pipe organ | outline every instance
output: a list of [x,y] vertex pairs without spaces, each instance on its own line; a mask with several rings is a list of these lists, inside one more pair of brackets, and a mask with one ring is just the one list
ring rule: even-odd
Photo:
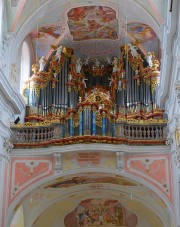
[[122,138],[126,140],[131,137],[136,140],[139,138],[144,139],[158,139],[163,140],[163,125],[167,124],[163,117],[163,111],[156,104],[156,87],[158,84],[160,74],[159,69],[159,62],[150,52],[147,60],[133,44],[127,44],[120,48],[122,54],[122,58],[114,57],[113,59],[107,58],[107,61],[101,62],[97,59],[92,60],[86,59],[76,58],[72,49],[61,46],[61,56],[57,56],[57,51],[54,52],[43,67],[37,63],[32,66],[33,74],[25,85],[24,93],[27,103],[25,121],[23,127],[43,127],[47,125],[55,127],[52,136],[55,139],[61,139],[88,136],[96,137],[98,136],[112,138],[119,138],[118,141],[122,143]]

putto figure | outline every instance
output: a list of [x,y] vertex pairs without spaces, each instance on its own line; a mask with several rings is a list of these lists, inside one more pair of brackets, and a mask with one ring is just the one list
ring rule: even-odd
[[138,47],[132,44],[133,43],[128,43],[128,45],[130,49],[132,57],[135,58],[138,56],[138,52],[137,51]]

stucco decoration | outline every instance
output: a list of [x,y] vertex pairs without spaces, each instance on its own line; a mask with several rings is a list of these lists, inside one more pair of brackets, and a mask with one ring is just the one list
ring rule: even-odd
[[32,158],[28,157],[26,158],[12,158],[11,162],[10,181],[11,182],[10,187],[9,203],[13,202],[12,201],[16,196],[30,185],[35,183],[36,182],[54,174],[53,162],[53,158]]
[[126,171],[137,176],[142,178],[152,184],[164,193],[172,203],[172,184],[170,176],[171,176],[171,171],[170,164],[169,155],[136,155],[135,157],[131,156],[132,157],[126,157],[126,168],[125,166]]

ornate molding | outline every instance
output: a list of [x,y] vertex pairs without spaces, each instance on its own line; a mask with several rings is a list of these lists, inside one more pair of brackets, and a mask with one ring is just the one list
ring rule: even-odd
[[3,42],[7,44],[8,46],[9,44],[12,40],[16,38],[16,33],[14,32],[3,32]]
[[0,90],[4,93],[0,96],[6,101],[11,102],[7,104],[13,107],[11,108],[14,110],[14,114],[21,114],[21,112],[25,107],[26,103],[25,102],[19,93],[16,93],[12,88],[9,82],[5,76],[1,69],[0,70]]
[[[12,132],[11,131],[9,128],[10,127],[7,127],[0,119],[0,136],[2,136],[4,138],[10,138]],[[3,146],[3,141],[2,144]]]
[[6,138],[5,137],[3,145],[4,151],[4,153],[8,160],[10,159],[10,156],[9,156],[14,146],[10,140]]

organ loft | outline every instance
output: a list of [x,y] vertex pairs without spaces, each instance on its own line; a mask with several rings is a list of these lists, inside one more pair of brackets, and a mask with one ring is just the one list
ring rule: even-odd
[[143,140],[143,144],[164,144],[164,137],[166,122],[163,110],[158,107],[156,103],[156,91],[159,81],[160,74],[159,69],[159,62],[151,51],[145,56],[135,43],[128,43],[118,48],[120,52],[120,57],[114,56],[105,56],[98,58],[82,58],[75,56],[73,49],[63,46],[51,46],[54,50],[47,61],[42,56],[32,67],[33,74],[24,84],[23,94],[27,104],[26,108],[25,123],[12,126],[16,138],[14,144],[21,147],[42,146],[46,144],[53,144],[62,145],[70,143],[87,143],[93,141],[95,142],[119,144],[140,144]]

